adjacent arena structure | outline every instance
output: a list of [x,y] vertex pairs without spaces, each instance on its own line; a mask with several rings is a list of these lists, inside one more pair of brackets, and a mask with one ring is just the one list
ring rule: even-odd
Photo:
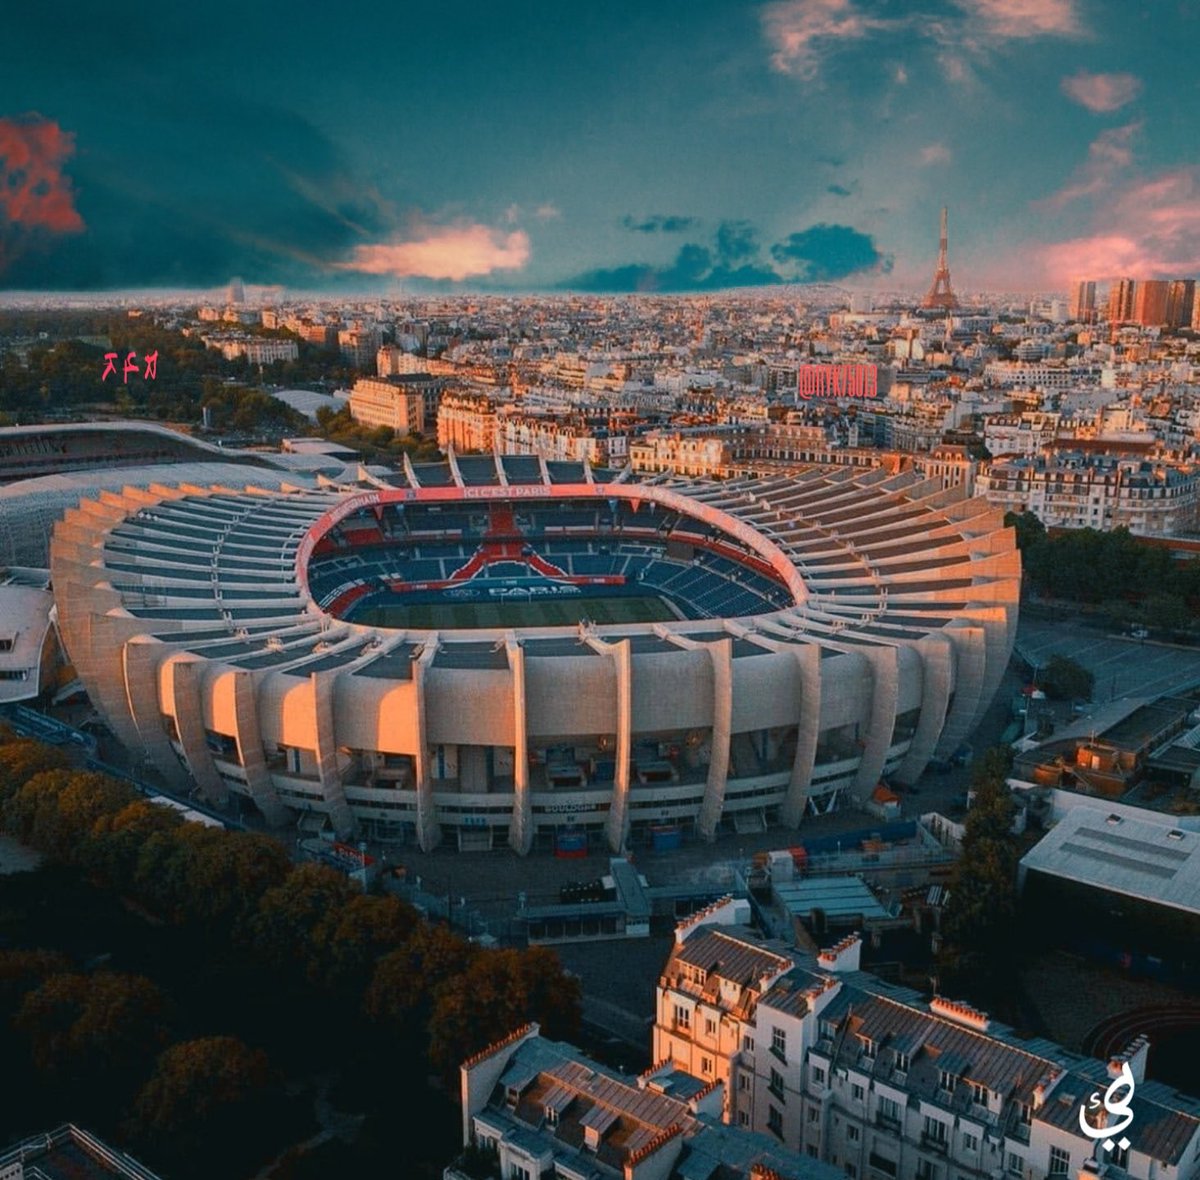
[[976,724],[997,689],[1015,638],[1020,570],[1013,534],[988,504],[910,473],[822,467],[718,483],[657,477],[647,483],[530,457],[460,458],[358,491],[159,484],[104,493],[67,511],[52,537],[51,562],[60,631],[78,674],[121,742],[143,754],[171,784],[222,805],[231,794],[273,824],[327,822],[337,833],[416,841],[425,850],[450,837],[460,848],[571,851],[760,830],[831,810],[844,795],[868,798],[884,774],[912,782],[933,756],[951,754]]

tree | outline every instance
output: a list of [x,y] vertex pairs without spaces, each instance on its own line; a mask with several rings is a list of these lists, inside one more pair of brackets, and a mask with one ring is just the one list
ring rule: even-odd
[[421,923],[402,947],[385,955],[377,962],[363,1001],[365,1013],[369,1018],[396,1033],[408,1033],[427,1016],[432,1004],[432,993],[444,982],[462,973],[482,951],[444,926]]
[[32,777],[45,771],[61,770],[68,768],[68,761],[64,753],[58,749],[32,740],[19,738],[0,745],[0,804],[12,797]]
[[359,998],[369,982],[376,962],[384,955],[399,948],[413,933],[419,921],[417,912],[410,906],[393,897],[381,897],[358,894],[339,907],[334,907],[313,932],[313,960],[320,965],[314,980],[330,990],[342,990]]
[[[247,1156],[247,1145],[263,1145],[262,1128],[276,1123],[281,1094],[267,1055],[230,1036],[214,1036],[176,1043],[159,1055],[152,1074],[136,1096],[126,1130],[141,1151],[169,1166],[172,1175],[207,1176],[237,1172],[230,1160]],[[262,1161],[251,1157],[243,1162],[251,1166]]]
[[1016,532],[1016,541],[1018,549],[1024,554],[1030,550],[1036,544],[1044,540],[1046,536],[1045,526],[1036,514],[1028,511],[1017,513],[1009,511],[1005,515],[1003,521],[1005,527],[1013,527]]
[[965,829],[961,850],[950,880],[950,897],[941,928],[951,946],[951,957],[984,962],[990,967],[1009,962],[1015,934],[1016,879],[1019,856],[1017,840],[1012,831],[1016,807],[1006,780],[1013,756],[1007,747],[994,747],[982,758],[973,775],[974,798],[964,825]]
[[538,1020],[550,1035],[562,1035],[578,1027],[580,991],[579,980],[566,974],[554,954],[540,947],[524,951],[506,949],[480,953],[464,972],[445,981],[437,990],[429,1026],[431,1063],[448,1078],[454,1077],[461,1061],[529,1020]]
[[28,1041],[35,1068],[50,1080],[85,1091],[93,1087],[119,1087],[142,1074],[155,1050],[163,1045],[166,1037],[165,1001],[155,984],[142,976],[100,972],[93,975],[54,974],[25,996],[13,1025]]
[[1091,700],[1094,687],[1094,674],[1070,657],[1055,652],[1040,670],[1038,678],[1043,689],[1051,699],[1066,700],[1078,699]]
[[284,881],[262,894],[254,914],[248,919],[248,932],[255,950],[266,962],[281,970],[298,965],[311,980],[320,979],[322,966],[317,949],[320,943],[320,932],[330,920],[332,914],[346,905],[354,894],[354,888],[341,873],[327,867],[310,863],[294,867]]

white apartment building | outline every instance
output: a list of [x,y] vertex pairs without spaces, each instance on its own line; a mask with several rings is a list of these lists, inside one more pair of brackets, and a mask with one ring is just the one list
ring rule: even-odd
[[264,365],[280,361],[292,361],[298,359],[298,346],[296,341],[289,339],[230,337],[215,337],[206,339],[207,346],[221,352],[225,359],[230,360],[245,357],[251,365]]
[[1034,512],[1046,527],[1111,529],[1124,526],[1136,535],[1157,536],[1192,532],[1200,523],[1200,469],[1193,464],[1067,452],[1050,457],[1034,457],[995,462],[977,477],[977,491],[1003,511]]
[[983,376],[987,384],[1000,387],[1052,390],[1066,390],[1078,387],[1099,384],[1102,370],[1100,365],[1061,365],[1038,363],[995,361],[985,366]]
[[349,403],[351,414],[355,421],[368,426],[389,426],[398,434],[423,431],[425,423],[425,397],[421,389],[380,378],[367,378],[358,379],[350,392]]
[[[1148,1043],[1141,1037],[1110,1062],[1082,1057],[1045,1040],[1023,1041],[970,1006],[888,984],[858,969],[862,942],[855,934],[815,957],[762,941],[743,927],[721,924],[737,917],[728,900],[682,924],[658,987],[653,1055],[702,1080],[724,1083],[726,1122],[770,1135],[796,1154],[833,1164],[853,1180],[1086,1180],[1195,1180],[1200,1173],[1200,1102],[1144,1078]],[[1104,1090],[1127,1062],[1136,1082],[1129,1146],[1106,1150],[1080,1129],[1079,1112],[1094,1092]]]
[[379,348],[376,355],[377,376],[383,377],[406,374],[426,373],[430,371],[428,358],[414,354],[390,343]]
[[1056,413],[1026,411],[1019,414],[992,415],[986,418],[983,430],[984,444],[992,457],[1011,456],[1032,456],[1051,448],[1058,433],[1061,416]]

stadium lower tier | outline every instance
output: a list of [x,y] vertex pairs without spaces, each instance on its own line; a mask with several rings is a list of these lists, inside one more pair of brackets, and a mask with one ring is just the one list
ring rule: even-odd
[[[1014,641],[1020,568],[1011,533],[987,505],[910,474],[813,469],[760,480],[524,487],[520,495],[545,502],[479,506],[474,498],[517,496],[513,489],[418,485],[356,492],[154,486],[105,495],[69,511],[54,532],[51,557],[60,631],[79,676],[116,736],[176,789],[260,813],[268,824],[326,824],[338,833],[472,848],[579,849],[796,825],[847,797],[866,802],[884,774],[911,783],[933,756],[957,749],[994,696]],[[584,620],[546,613],[576,597],[589,606]],[[378,622],[356,612],[394,608],[410,614]],[[419,582],[404,561],[437,562]],[[655,601],[670,618],[631,617]],[[601,622],[597,613],[616,604],[631,614]],[[515,597],[525,615],[494,614]]]

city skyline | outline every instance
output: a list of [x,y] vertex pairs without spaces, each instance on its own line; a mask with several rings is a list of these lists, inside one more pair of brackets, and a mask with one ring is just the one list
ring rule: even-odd
[[284,19],[258,4],[238,13],[236,35],[142,3],[77,7],[66,28],[32,8],[12,15],[0,60],[0,291],[214,287],[241,273],[247,282],[334,293],[455,291],[704,292],[812,281],[923,291],[935,268],[939,206],[952,209],[950,259],[958,289],[1063,290],[1075,279],[1180,278],[1200,270],[1200,168],[1189,155],[1188,124],[1200,84],[1188,68],[1200,21],[1184,4],[1139,10],[1095,0],[949,0],[904,4],[853,0],[778,0],[765,4],[615,4],[584,12],[531,2],[497,8],[458,2],[431,25],[402,17],[376,38],[366,11],[294,6]]

